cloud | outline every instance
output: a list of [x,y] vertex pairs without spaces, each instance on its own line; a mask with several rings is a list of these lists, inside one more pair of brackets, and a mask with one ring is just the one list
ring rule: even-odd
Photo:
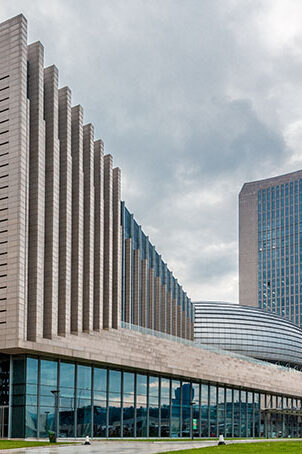
[[294,170],[301,164],[302,46],[302,6],[300,1],[262,0],[242,2],[238,0],[166,0],[162,3],[158,0],[99,0],[80,1],[12,0],[8,2],[0,0],[0,14],[5,19],[22,11],[28,18],[30,40],[44,43],[46,64],[55,63],[59,68],[61,85],[69,84],[73,93],[73,101],[84,106],[85,120],[94,122],[96,134],[104,139],[106,150],[114,155],[114,163],[122,168],[123,182],[123,198],[189,295],[194,299],[220,299],[237,300],[238,271],[237,266],[238,242],[237,195],[244,182]]

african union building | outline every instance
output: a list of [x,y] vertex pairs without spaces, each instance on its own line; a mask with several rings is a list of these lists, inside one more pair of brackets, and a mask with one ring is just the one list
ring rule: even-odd
[[58,88],[58,69],[54,66],[44,68],[43,47],[40,42],[27,45],[27,20],[20,15],[0,24],[0,418],[0,436],[21,438],[32,437],[43,438],[53,429],[62,437],[184,437],[189,436],[214,437],[220,434],[230,437],[301,435],[302,374],[297,366],[301,357],[291,356],[289,365],[282,364],[194,342],[194,306],[143,230],[121,200],[121,175],[110,154],[105,154],[102,140],[95,138],[93,124],[83,124],[83,107],[72,105],[70,88]]

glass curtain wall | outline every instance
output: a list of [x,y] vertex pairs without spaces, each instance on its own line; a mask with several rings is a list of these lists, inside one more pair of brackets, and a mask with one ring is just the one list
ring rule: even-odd
[[[19,420],[20,424],[12,424],[11,436],[15,438],[34,437],[46,438],[49,432],[58,428],[59,437],[83,437],[87,435],[97,437],[185,437],[193,436],[214,437],[223,434],[228,437],[279,436],[298,436],[301,431],[301,417],[295,414],[301,407],[301,401],[284,396],[254,393],[250,390],[241,390],[233,388],[153,376],[126,371],[121,371],[99,367],[47,359],[16,357],[13,361],[12,384],[12,421]],[[53,390],[60,392],[57,409]]]

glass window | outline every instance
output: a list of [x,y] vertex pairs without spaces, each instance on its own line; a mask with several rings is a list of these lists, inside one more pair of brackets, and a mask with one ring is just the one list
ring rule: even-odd
[[226,423],[225,432],[225,436],[228,437],[232,437],[232,433],[233,413],[233,390],[227,388],[226,391],[225,415],[225,425]]
[[75,395],[74,382],[75,384],[75,365],[71,363],[60,362],[60,397],[59,420],[59,432],[60,436],[65,437],[74,437],[74,433],[75,405],[74,401]]
[[210,386],[210,437],[216,437],[217,435],[217,395],[216,397],[217,392],[217,388],[214,386]]
[[79,365],[77,367],[77,408],[77,436],[80,437],[91,436],[91,418],[92,414],[91,395],[92,371],[91,367],[87,366]]
[[170,429],[169,431],[170,425],[170,380],[165,378],[161,378],[160,383],[161,381],[161,392],[160,396],[161,404],[161,437],[168,437],[170,434]]
[[190,406],[191,398],[191,384],[189,383],[182,383],[182,436],[185,437],[190,437],[191,435],[191,414],[190,416],[191,410]]
[[47,438],[49,430],[55,430],[55,415],[56,411],[55,406],[55,395],[51,392],[58,389],[57,379],[58,371],[58,365],[56,361],[44,360],[40,360],[40,413],[39,417],[40,437]]
[[108,436],[111,437],[121,437],[121,371],[109,370],[109,404],[108,402],[109,419]]
[[138,437],[147,437],[147,376],[139,374],[137,374],[136,379],[136,422],[137,420],[136,435]]
[[172,414],[171,419],[171,436],[174,437],[179,437],[181,436],[180,429],[180,420],[181,398],[181,391],[180,382],[176,380],[172,380],[171,383]]
[[149,437],[159,437],[159,378],[150,376],[149,379]]
[[125,372],[123,375],[123,437],[132,437],[135,435],[134,430],[134,424],[135,420],[134,413],[134,373],[129,373]]
[[240,391],[240,395],[241,403],[240,408],[241,406],[241,432],[240,436],[245,437],[247,436],[247,412],[246,391]]
[[248,392],[247,395],[247,435],[248,437],[252,437],[254,432],[253,421],[253,394],[252,392]]
[[38,398],[38,359],[32,358],[27,358],[26,363],[26,398],[25,421],[25,431],[26,437],[37,437],[37,426],[38,416],[37,412]]
[[201,388],[201,437],[208,437],[209,435],[209,389],[208,385],[202,383]]
[[98,368],[94,368],[94,424],[93,431],[94,437],[106,437],[107,415],[107,369]]
[[193,416],[192,428],[194,437],[198,437],[201,435],[199,434],[200,428],[200,385],[195,383],[192,383],[192,396],[191,394],[193,408],[192,406],[192,410]]
[[225,396],[224,397],[225,392],[224,388],[220,387],[218,389],[218,396],[217,409],[218,429],[218,435],[222,434],[225,435],[225,419],[224,421],[225,415],[225,404],[224,400]]

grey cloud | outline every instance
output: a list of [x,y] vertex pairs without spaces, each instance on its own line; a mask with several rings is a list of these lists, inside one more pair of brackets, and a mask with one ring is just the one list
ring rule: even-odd
[[[272,3],[262,1],[200,0],[151,0],[147,2],[140,0],[60,0],[12,0],[8,2],[0,0],[0,13],[7,17],[22,12],[28,17],[30,39],[41,40],[45,47],[46,63],[59,66],[61,85],[67,84],[72,88],[74,102],[84,105],[85,120],[95,123],[96,135],[104,138],[106,150],[114,155],[114,163],[123,169],[123,198],[192,298],[220,299],[225,293],[225,298],[237,300],[237,194],[244,182],[291,169],[291,152],[284,140],[284,129],[289,121],[297,120],[299,109],[295,94],[299,87],[302,60],[292,48],[270,54],[259,28],[259,15],[266,16]],[[288,96],[295,109],[289,108]]]

